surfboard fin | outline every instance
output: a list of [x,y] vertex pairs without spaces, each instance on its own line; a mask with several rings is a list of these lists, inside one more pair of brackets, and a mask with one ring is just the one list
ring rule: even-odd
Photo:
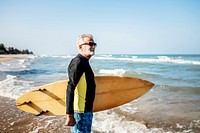
[[43,111],[38,114],[34,115],[36,116],[39,116],[49,112],[48,110],[44,111]]
[[22,106],[23,105],[33,103],[30,101],[26,102],[25,100],[25,102],[21,104],[17,104],[17,106]]
[[33,90],[33,92],[38,91],[46,91],[46,89],[45,88],[41,88],[37,90]]

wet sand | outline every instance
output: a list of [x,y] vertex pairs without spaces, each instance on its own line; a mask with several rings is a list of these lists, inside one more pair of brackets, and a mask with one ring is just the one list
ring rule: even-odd
[[0,124],[0,128],[2,133],[23,133],[21,132],[27,133],[46,132],[50,132],[54,133],[58,132],[69,133],[70,131],[69,127],[64,127],[64,125],[65,117],[54,117],[40,116],[36,116],[32,114],[21,111],[17,108],[15,104],[15,101],[16,100],[5,97],[0,96],[0,120],[1,118]]

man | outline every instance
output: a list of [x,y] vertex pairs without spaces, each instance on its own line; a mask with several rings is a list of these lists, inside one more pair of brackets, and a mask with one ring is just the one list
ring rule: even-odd
[[95,54],[96,43],[94,43],[93,36],[89,34],[82,34],[77,40],[77,45],[79,53],[75,58],[73,58],[68,67],[68,72],[69,80],[66,92],[67,93],[66,104],[66,109],[67,119],[65,125],[68,126],[73,126],[71,131],[75,133],[79,132],[83,133],[87,133],[91,132],[92,121],[93,117],[92,108],[93,110],[93,104],[95,96],[95,84],[94,75],[89,63],[89,59]]

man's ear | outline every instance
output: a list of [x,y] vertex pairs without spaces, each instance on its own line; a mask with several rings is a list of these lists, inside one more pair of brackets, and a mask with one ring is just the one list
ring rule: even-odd
[[78,50],[82,50],[82,45],[80,45],[79,47],[78,45]]

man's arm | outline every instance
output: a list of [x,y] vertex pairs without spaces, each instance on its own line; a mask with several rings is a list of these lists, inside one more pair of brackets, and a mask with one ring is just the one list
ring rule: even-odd
[[80,59],[73,59],[68,68],[68,73],[69,79],[67,88],[66,93],[67,93],[66,97],[67,95],[66,100],[66,114],[74,114],[74,91],[83,73],[83,66],[82,68],[83,64],[82,66],[81,61]]
[[75,88],[79,81],[83,73],[83,70],[82,69],[80,60],[73,60],[70,64],[68,68],[68,72],[69,80],[66,92],[67,93],[66,102],[66,109],[67,119],[65,125],[68,126],[73,126],[75,123],[74,114],[73,116],[74,112],[74,106],[73,108],[74,100],[74,92]]

